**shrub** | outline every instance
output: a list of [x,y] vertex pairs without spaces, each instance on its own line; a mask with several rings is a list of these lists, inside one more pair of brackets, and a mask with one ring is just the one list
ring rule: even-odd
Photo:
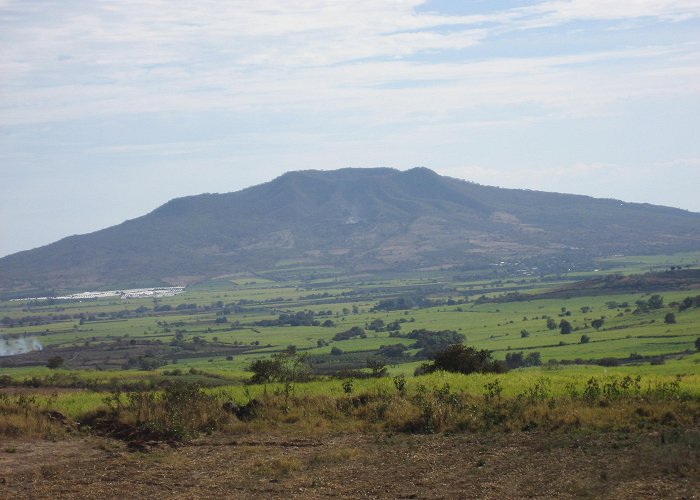
[[700,295],[693,297],[687,297],[679,304],[678,308],[679,312],[681,312],[689,308],[694,307],[700,307]]
[[478,350],[473,347],[468,347],[461,344],[453,344],[443,350],[439,351],[434,354],[432,363],[424,364],[423,369],[426,374],[438,370],[468,374],[476,372],[483,373],[491,372],[496,373],[504,373],[507,369],[504,363],[492,359],[490,350]]
[[523,352],[517,351],[519,352],[506,353],[505,364],[508,369],[513,369],[522,367],[537,366],[541,365],[541,357],[540,352],[532,352],[525,356],[524,356]]
[[368,368],[372,370],[372,376],[377,378],[385,376],[387,373],[386,363],[382,361],[378,360],[373,360],[369,359],[366,363]]
[[306,361],[306,355],[293,353],[289,350],[284,353],[277,354],[267,359],[259,359],[254,361],[249,365],[248,369],[254,373],[251,379],[251,383],[284,382],[299,382],[308,380],[310,369]]
[[561,334],[570,334],[572,331],[572,325],[566,320],[562,319],[559,324],[559,327]]
[[363,328],[355,326],[346,331],[340,332],[334,335],[333,340],[337,341],[348,340],[352,338],[357,337],[365,338],[366,334]]
[[405,351],[408,349],[404,344],[394,344],[390,345],[384,345],[380,347],[379,352],[380,355],[385,357],[392,358],[399,358],[403,356]]
[[210,432],[220,427],[227,419],[227,414],[215,396],[206,394],[198,384],[177,381],[169,386],[160,394],[156,392],[144,390],[127,394],[126,403],[118,390],[104,400],[109,407],[113,420],[105,423],[111,426],[105,430],[109,433],[126,431],[123,426],[115,425],[118,421],[132,425],[136,428],[128,431],[130,437],[134,437],[133,433],[138,436],[160,439],[184,440],[194,437],[200,432]]
[[64,364],[64,359],[60,356],[54,356],[50,358],[48,358],[46,366],[50,369],[56,369],[60,367]]
[[416,340],[410,347],[422,349],[416,355],[416,357],[431,358],[433,354],[444,349],[453,344],[459,344],[465,341],[466,337],[462,334],[451,330],[433,331],[424,329],[414,330],[405,336]]

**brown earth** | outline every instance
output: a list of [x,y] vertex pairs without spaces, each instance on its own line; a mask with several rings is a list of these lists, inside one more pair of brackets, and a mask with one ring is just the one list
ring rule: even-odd
[[155,443],[129,447],[122,442],[98,438],[74,438],[56,442],[3,439],[0,445],[0,498],[313,498],[332,497],[355,498],[494,498],[697,498],[700,493],[700,432],[694,431],[666,431],[660,434],[520,433],[437,435],[344,434],[324,432],[317,436],[299,435],[288,430],[274,434],[207,437],[175,448]]

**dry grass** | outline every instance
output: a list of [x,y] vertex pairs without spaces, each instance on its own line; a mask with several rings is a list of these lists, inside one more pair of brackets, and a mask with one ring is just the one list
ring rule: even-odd
[[1,494],[9,498],[122,498],[127,497],[182,498],[326,498],[330,497],[361,498],[618,498],[690,498],[700,490],[700,432],[668,429],[664,432],[642,433],[595,432],[591,431],[435,434],[427,435],[346,432],[300,437],[292,426],[269,434],[250,434],[233,440],[228,436],[208,437],[185,445],[149,453],[132,453],[117,445],[101,446],[92,441],[69,440],[57,443],[11,441],[17,453],[0,455]]
[[22,394],[13,395],[7,394],[0,394],[0,436],[12,437],[21,436],[27,437],[56,438],[66,434],[70,429],[70,422],[60,413],[50,409],[52,403],[41,403],[34,396]]
[[[614,380],[600,384],[592,378],[584,390],[555,396],[546,380],[541,379],[519,393],[505,397],[497,380],[487,383],[481,396],[452,390],[448,384],[433,388],[418,385],[414,390],[390,390],[380,386],[364,392],[334,396],[322,395],[266,393],[251,403],[251,413],[245,418],[240,414],[226,409],[230,404],[225,394],[208,394],[196,386],[174,385],[161,392],[146,391],[123,394],[114,393],[107,400],[108,408],[80,418],[82,429],[131,441],[186,441],[204,433],[224,432],[230,435],[267,432],[277,429],[293,429],[301,435],[330,431],[346,432],[386,431],[416,433],[555,430],[642,431],[672,428],[691,428],[700,422],[700,400],[682,392],[677,383],[665,383],[643,391],[634,379]],[[43,398],[41,405],[34,396],[23,394],[12,396],[2,393],[0,400],[0,435],[47,437],[56,436],[70,428],[64,416],[50,409],[51,400]]]
[[301,470],[303,466],[302,462],[297,458],[281,457],[263,460],[255,460],[252,465],[251,470],[253,475],[257,476],[272,477],[277,477],[288,476],[292,473]]
[[338,464],[358,459],[363,456],[363,452],[359,449],[354,447],[341,447],[336,449],[326,450],[321,452],[313,456],[308,462],[310,466],[334,464]]

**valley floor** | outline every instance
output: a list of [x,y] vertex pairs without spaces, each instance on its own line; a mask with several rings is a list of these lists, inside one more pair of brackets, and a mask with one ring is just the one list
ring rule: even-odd
[[375,433],[330,433],[326,430],[316,435],[301,435],[289,430],[266,434],[216,435],[173,448],[163,444],[144,444],[130,449],[122,442],[92,437],[55,441],[4,439],[0,450],[0,498],[317,498],[332,497],[355,498],[630,498],[695,498],[700,490],[700,431],[667,430],[660,433],[542,433],[538,432],[417,435]]

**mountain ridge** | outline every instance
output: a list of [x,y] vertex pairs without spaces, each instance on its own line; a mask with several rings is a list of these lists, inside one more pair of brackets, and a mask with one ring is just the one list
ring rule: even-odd
[[289,172],[268,182],[229,193],[209,193],[176,198],[135,219],[91,233],[67,237],[49,245],[0,258],[0,290],[64,289],[107,286],[111,284],[184,284],[229,273],[257,271],[274,267],[279,260],[294,260],[306,265],[330,265],[349,270],[412,269],[433,265],[454,266],[502,258],[541,256],[573,251],[592,256],[635,251],[642,253],[700,249],[700,214],[673,208],[577,195],[499,188],[441,176],[423,166],[405,171],[384,168],[367,169],[309,170]]

